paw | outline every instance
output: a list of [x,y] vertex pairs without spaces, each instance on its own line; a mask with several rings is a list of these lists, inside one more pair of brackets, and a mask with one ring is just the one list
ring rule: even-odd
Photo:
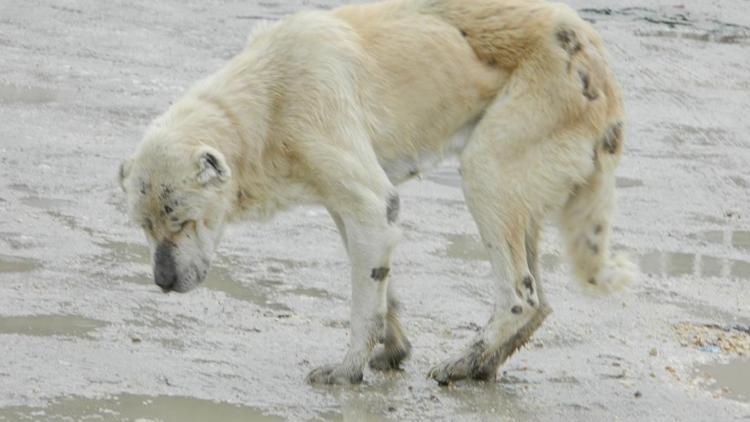
[[400,363],[411,355],[411,345],[407,342],[398,347],[390,347],[392,348],[385,347],[377,352],[375,354],[372,358],[369,363],[370,368],[374,370],[387,371],[400,370]]
[[381,371],[401,371],[400,364],[408,355],[408,352],[404,353],[400,352],[390,352],[384,349],[373,356],[369,363],[370,369]]
[[482,341],[478,341],[471,346],[469,350],[457,357],[449,359],[435,366],[429,371],[428,376],[438,382],[439,385],[447,385],[452,382],[470,378],[476,380],[487,381],[495,379],[497,370],[498,362],[496,358],[488,359],[484,357],[487,351],[486,344]]
[[383,371],[396,371],[400,370],[400,365],[401,359],[397,358],[397,357],[390,354],[384,350],[375,354],[375,356],[369,361],[369,365],[372,370]]
[[356,371],[340,365],[327,365],[315,369],[308,374],[306,378],[307,382],[311,384],[332,385],[351,385],[361,383],[363,379],[363,375],[362,371]]
[[607,265],[603,268],[597,276],[588,280],[589,288],[601,293],[610,293],[622,290],[634,280],[637,278],[639,270],[637,265],[633,264],[624,254],[619,254],[608,261]]
[[470,373],[468,361],[463,357],[446,360],[437,365],[433,366],[428,373],[428,377],[436,381],[439,385],[444,386],[456,381],[462,380],[468,378]]

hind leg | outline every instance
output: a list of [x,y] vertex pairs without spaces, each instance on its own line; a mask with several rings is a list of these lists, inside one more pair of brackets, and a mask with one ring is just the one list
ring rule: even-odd
[[532,146],[519,155],[501,153],[497,151],[499,141],[489,133],[485,132],[480,124],[462,157],[462,168],[464,191],[468,207],[477,224],[482,240],[489,254],[495,280],[495,305],[490,320],[480,333],[462,353],[432,368],[428,376],[443,384],[466,378],[483,379],[494,379],[498,366],[527,341],[551,311],[540,288],[537,257],[539,222],[543,220],[547,202],[553,201],[546,192],[557,191],[555,186],[539,185],[548,183],[549,167],[540,166],[539,149]]
[[[494,224],[491,228],[480,229],[483,239],[490,254],[493,270],[497,280],[495,304],[492,317],[480,333],[463,352],[439,364],[431,369],[429,376],[442,385],[466,378],[481,380],[491,380],[495,378],[499,366],[518,349],[525,344],[551,311],[542,291],[537,268],[538,229],[535,223],[530,222],[525,230],[521,229],[510,232],[516,234],[500,235]],[[477,208],[473,208],[475,213],[482,213]]]
[[527,248],[527,231],[530,225],[528,210],[506,192],[497,191],[489,197],[486,192],[480,194],[468,181],[465,185],[467,203],[479,227],[480,234],[489,254],[496,283],[495,305],[490,320],[480,333],[462,353],[443,362],[431,369],[429,376],[442,384],[466,378],[483,379],[494,379],[498,366],[527,341],[549,312],[549,308],[540,290],[538,281],[529,265],[530,254],[526,250],[535,250],[535,244]]
[[636,267],[623,256],[611,256],[609,248],[611,229],[611,216],[613,211],[615,196],[615,177],[613,172],[599,169],[587,182],[576,189],[562,209],[560,221],[561,231],[566,241],[569,254],[578,280],[583,283],[586,287],[605,292],[619,289],[631,281],[637,271]]
[[494,379],[498,367],[516,350],[525,344],[551,311],[540,288],[537,254],[540,227],[547,214],[562,206],[572,185],[592,172],[594,167],[591,157],[592,142],[581,142],[573,130],[556,129],[554,122],[561,120],[547,98],[539,92],[538,82],[517,79],[512,86],[519,91],[502,94],[489,109],[478,125],[461,157],[461,165],[465,198],[489,255],[495,281],[495,305],[489,321],[480,333],[462,353],[434,367],[428,375],[442,384],[465,378]]

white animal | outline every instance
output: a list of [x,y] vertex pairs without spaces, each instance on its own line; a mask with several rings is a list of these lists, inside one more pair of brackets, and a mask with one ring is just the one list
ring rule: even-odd
[[[411,351],[397,316],[388,291],[390,256],[399,239],[399,198],[395,185],[418,174],[447,154],[459,154],[465,197],[490,257],[497,288],[493,317],[462,353],[435,366],[428,374],[442,384],[466,378],[493,379],[500,364],[525,343],[550,312],[540,284],[537,249],[541,228],[546,217],[557,215],[577,277],[584,285],[608,291],[632,279],[632,263],[610,256],[609,242],[615,185],[614,171],[623,148],[623,110],[619,88],[607,64],[600,36],[568,6],[536,0],[394,0],[366,5],[347,6],[328,12],[302,12],[256,31],[245,50],[214,74],[198,84],[151,124],[133,158],[122,164],[120,176],[133,219],[144,228],[152,247],[155,283],[165,291],[187,292],[200,284],[209,269],[211,257],[225,224],[249,218],[265,218],[300,202],[326,206],[337,225],[351,261],[352,302],[350,347],[342,362],[312,370],[307,379],[313,383],[360,383],[366,363],[377,369],[395,368]],[[384,342],[382,351],[371,357],[376,343]]]

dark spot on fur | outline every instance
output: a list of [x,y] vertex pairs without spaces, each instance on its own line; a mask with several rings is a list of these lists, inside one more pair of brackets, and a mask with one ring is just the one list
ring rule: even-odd
[[589,246],[591,250],[591,252],[595,255],[597,255],[599,252],[599,248],[597,244],[590,244]]
[[394,193],[389,196],[387,207],[387,220],[389,224],[395,223],[398,218],[400,207],[400,196],[396,193]]
[[607,129],[602,140],[602,146],[605,151],[611,154],[615,154],[618,150],[620,146],[622,138],[623,126],[622,122],[618,122]]
[[173,194],[174,190],[171,186],[166,185],[162,185],[159,197],[163,199],[168,199]]
[[533,280],[531,276],[526,276],[523,280],[523,284],[525,288],[529,291],[530,294],[534,294],[534,289]]
[[590,101],[596,100],[599,96],[598,92],[591,85],[589,74],[582,70],[578,70],[578,74],[583,86],[583,96],[587,98]]
[[598,235],[599,234],[601,234],[603,230],[603,227],[600,223],[598,226],[597,224],[594,230],[594,233]]
[[494,246],[491,242],[488,242],[483,245],[486,247],[486,248],[491,250],[495,248],[495,244]]
[[166,214],[170,214],[174,211],[173,208],[168,205],[165,205],[164,207],[164,211]]
[[468,35],[466,31],[462,29],[461,31],[460,29],[460,32],[463,37],[467,37]]
[[572,30],[568,29],[562,29],[557,32],[556,36],[559,43],[562,48],[571,56],[572,56],[579,52],[582,48],[581,44],[576,33]]
[[589,90],[590,84],[590,80],[589,75],[585,72],[579,69],[578,73],[584,88],[584,92]]
[[592,285],[596,285],[597,284],[596,279],[592,277],[588,281],[588,283]]
[[140,190],[139,190],[141,195],[146,195],[147,191],[151,188],[150,187],[146,182],[141,182],[140,186]]
[[517,315],[522,313],[523,311],[522,306],[518,305],[516,305],[512,307],[511,310],[512,313]]
[[362,382],[363,380],[363,372],[359,371],[361,372],[358,372],[351,374],[350,378],[350,382],[353,384],[358,384]]
[[527,300],[528,305],[532,307],[536,307],[536,303],[533,299],[529,298]]
[[374,268],[371,273],[371,278],[377,281],[382,281],[388,276],[390,269],[387,267],[380,267],[378,268]]

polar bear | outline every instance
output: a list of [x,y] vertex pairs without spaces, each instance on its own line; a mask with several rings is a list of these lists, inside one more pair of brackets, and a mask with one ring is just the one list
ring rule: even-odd
[[[313,370],[307,378],[310,383],[359,383],[368,362],[375,369],[395,368],[410,354],[410,345],[396,316],[395,301],[389,293],[390,256],[399,239],[399,197],[396,185],[424,171],[442,157],[453,154],[459,157],[465,198],[490,258],[496,283],[493,317],[463,352],[434,366],[428,374],[441,385],[467,378],[494,379],[499,365],[528,340],[550,312],[540,281],[537,248],[544,221],[550,217],[559,222],[577,278],[586,286],[604,291],[615,289],[634,277],[634,267],[626,260],[609,254],[616,167],[624,147],[624,112],[619,88],[608,65],[599,35],[569,7],[540,0],[394,0],[301,13],[256,30],[243,52],[191,89],[150,125],[134,156],[121,165],[120,177],[132,218],[148,236],[153,258],[155,283],[166,292],[187,292],[202,283],[225,225],[247,219],[263,219],[296,204],[319,204],[327,208],[339,230],[351,263],[352,300],[349,348],[342,362]],[[373,357],[374,346],[381,341],[385,346]]]

